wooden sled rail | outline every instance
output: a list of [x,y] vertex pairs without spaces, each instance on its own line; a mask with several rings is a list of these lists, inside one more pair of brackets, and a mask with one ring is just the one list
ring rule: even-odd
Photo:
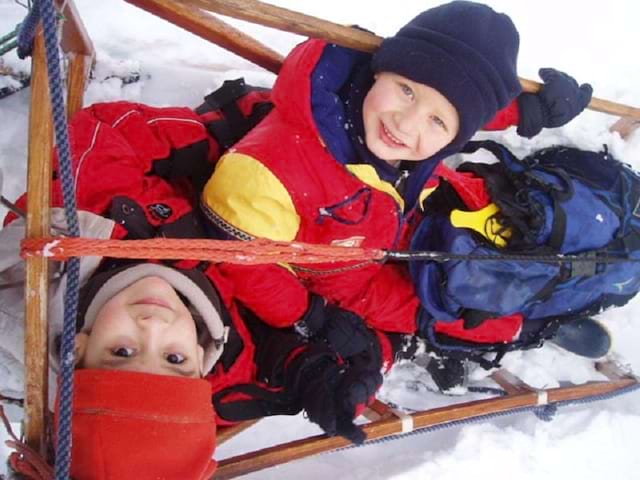
[[[34,258],[26,261],[25,364],[25,420],[24,429],[26,443],[36,450],[45,451],[44,435],[46,424],[47,394],[48,390],[47,331],[48,260],[44,258]],[[50,230],[50,196],[51,162],[53,150],[53,126],[43,37],[41,27],[34,41],[32,61],[27,187],[29,202],[27,209],[26,238],[38,238],[47,235]],[[71,59],[69,68],[67,110],[69,116],[82,107],[85,82],[94,54],[94,50],[73,2],[69,0],[56,0],[56,4],[65,19],[62,32],[62,49]]]
[[[411,414],[414,430],[418,430],[426,427],[515,410],[522,408],[582,399],[594,396],[612,393],[638,383],[635,377],[620,372],[612,363],[598,364],[598,369],[610,379],[609,381],[595,381],[582,384],[542,390],[532,388],[508,372],[502,371],[494,373],[491,377],[508,392],[506,396],[451,405]],[[341,437],[328,437],[324,434],[294,441],[237,456],[220,461],[215,479],[228,479],[307,457],[349,446],[350,442]],[[375,440],[403,433],[403,421],[392,413],[391,409],[378,402],[375,411],[381,418],[364,426],[368,441]]]

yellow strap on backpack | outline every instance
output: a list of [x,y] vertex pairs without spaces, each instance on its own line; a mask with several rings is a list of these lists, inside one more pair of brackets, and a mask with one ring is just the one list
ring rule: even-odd
[[500,210],[496,204],[491,203],[479,210],[473,211],[464,211],[456,209],[451,211],[450,218],[452,225],[458,228],[468,228],[481,234],[491,242],[499,247],[506,247],[507,241],[511,236],[511,229],[504,229],[495,216]]

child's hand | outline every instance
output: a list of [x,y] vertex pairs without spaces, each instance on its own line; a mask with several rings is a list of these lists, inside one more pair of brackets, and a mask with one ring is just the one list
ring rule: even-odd
[[295,326],[296,331],[303,337],[316,342],[326,342],[332,350],[343,358],[348,358],[370,348],[371,343],[375,341],[375,334],[368,329],[363,318],[356,314],[332,304],[325,304],[321,296],[312,295],[307,313]]
[[342,374],[341,380],[336,393],[336,399],[338,403],[336,426],[336,433],[356,444],[362,444],[367,437],[362,428],[354,424],[353,420],[374,400],[376,393],[382,384],[383,378],[380,372],[381,366],[376,359],[372,359],[368,354],[364,353],[351,359]]
[[380,370],[381,364],[380,357],[367,352],[363,352],[342,363],[332,352],[319,345],[311,345],[307,350],[299,354],[289,365],[287,375],[288,381],[285,387],[305,411],[310,421],[320,426],[328,436],[340,435],[354,443],[359,444],[363,442],[366,436],[360,427],[352,422],[373,399],[383,380]]
[[591,100],[593,90],[590,84],[579,85],[575,79],[566,73],[550,68],[539,69],[539,74],[544,83],[544,85],[539,93],[523,93],[517,99],[520,112],[520,119],[517,131],[519,135],[526,137],[532,137],[536,135],[544,128],[556,128],[566,124],[584,110]]
[[325,327],[321,334],[332,350],[342,357],[346,359],[370,349],[372,344],[375,343],[377,349],[377,341],[373,332],[368,329],[362,317],[352,312],[343,309],[334,305],[328,304],[325,309],[326,319]]

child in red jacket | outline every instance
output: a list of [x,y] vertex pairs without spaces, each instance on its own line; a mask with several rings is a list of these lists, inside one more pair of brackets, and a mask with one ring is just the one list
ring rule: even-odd
[[[273,111],[219,160],[202,194],[202,210],[209,222],[209,232],[219,238],[302,241],[336,246],[358,246],[399,251],[408,247],[414,223],[419,219],[419,204],[430,191],[428,182],[441,160],[459,151],[480,128],[504,128],[518,124],[518,133],[531,137],[544,127],[556,127],[576,116],[589,103],[591,87],[551,69],[540,72],[546,84],[539,94],[522,94],[516,70],[519,35],[509,17],[475,2],[455,1],[424,11],[384,42],[373,55],[311,39],[295,48],[286,59],[272,92]],[[221,266],[223,274],[233,280],[238,298],[263,320],[276,328],[294,326],[305,336],[326,335],[325,321],[333,325],[336,318],[350,317],[344,329],[356,330],[354,318],[335,308],[336,305],[357,313],[376,331],[415,334],[420,304],[404,265],[335,261],[320,265]],[[394,351],[388,342],[382,341],[381,351]],[[382,355],[387,364],[393,355]]]
[[[212,236],[248,240],[256,238],[395,250],[407,246],[411,222],[431,174],[442,159],[459,151],[478,129],[490,123],[493,128],[517,124],[522,135],[533,135],[536,129],[565,122],[581,111],[590,99],[590,86],[579,87],[571,78],[560,74],[545,76],[549,83],[541,95],[522,94],[516,71],[519,36],[509,17],[479,3],[456,1],[422,12],[371,55],[312,39],[300,45],[286,58],[272,92],[273,111],[219,160],[202,194],[202,207]],[[238,297],[266,322],[277,327],[293,326],[315,306],[310,292],[344,307],[363,302],[368,326],[386,331],[415,332],[416,316],[398,314],[394,308],[379,309],[374,305],[394,301],[388,297],[375,298],[370,283],[383,266],[379,263],[344,262],[345,263],[274,265],[261,267],[223,266],[222,270],[235,284]],[[388,295],[404,295],[399,286]]]
[[[326,342],[309,342],[294,334],[267,327],[234,299],[234,285],[220,271],[219,265],[185,259],[158,263],[145,260],[119,260],[95,256],[80,258],[80,292],[76,330],[73,478],[205,478],[212,473],[216,425],[226,425],[247,418],[306,410],[310,418],[331,434],[341,433],[359,442],[363,434],[351,424],[358,403],[363,403],[373,392],[348,394],[372,377],[376,386],[380,372],[345,368],[344,360]],[[148,107],[124,102],[95,105],[79,112],[69,125],[80,230],[82,237],[128,239],[163,237],[197,238],[205,236],[198,216],[193,213],[194,191],[180,170],[193,154],[197,160],[209,144],[205,125],[191,109]],[[24,307],[24,262],[19,255],[19,242],[24,236],[25,220],[11,213],[0,231],[0,329],[3,333],[0,349],[18,365],[24,357],[22,335]],[[62,321],[62,299],[66,278],[63,264],[52,263],[49,297],[50,364],[57,372]],[[231,388],[237,385],[254,386],[254,390],[277,392],[278,402],[286,411],[247,411],[243,402],[248,397],[233,398]],[[58,232],[65,229],[59,176],[53,179],[52,223]],[[346,395],[356,399],[347,407],[354,410],[337,424],[334,405]],[[17,200],[18,209],[26,207],[26,195]]]

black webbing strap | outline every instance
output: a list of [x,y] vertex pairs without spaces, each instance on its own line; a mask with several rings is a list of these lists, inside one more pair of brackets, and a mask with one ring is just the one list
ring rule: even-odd
[[[213,403],[216,413],[225,420],[236,422],[255,419],[275,415],[296,415],[301,411],[302,407],[282,391],[275,391],[269,390],[256,384],[241,384],[229,387],[213,395]],[[241,399],[225,402],[224,400],[232,394],[244,394],[250,397],[249,399]]]
[[239,98],[247,94],[249,90],[243,78],[239,78],[234,80],[225,80],[221,87],[208,95],[204,98],[204,103],[199,106],[195,110],[198,115],[202,115],[206,113],[219,110],[226,105],[233,102]]
[[246,85],[243,78],[225,81],[222,86],[205,97],[205,102],[194,110],[200,115],[209,112],[221,111],[223,118],[209,122],[206,126],[210,134],[217,140],[221,150],[227,150],[238,141],[270,112],[273,106],[270,102],[257,102],[253,107],[249,116],[245,117],[237,103],[239,99],[253,91],[267,91],[268,89]]

